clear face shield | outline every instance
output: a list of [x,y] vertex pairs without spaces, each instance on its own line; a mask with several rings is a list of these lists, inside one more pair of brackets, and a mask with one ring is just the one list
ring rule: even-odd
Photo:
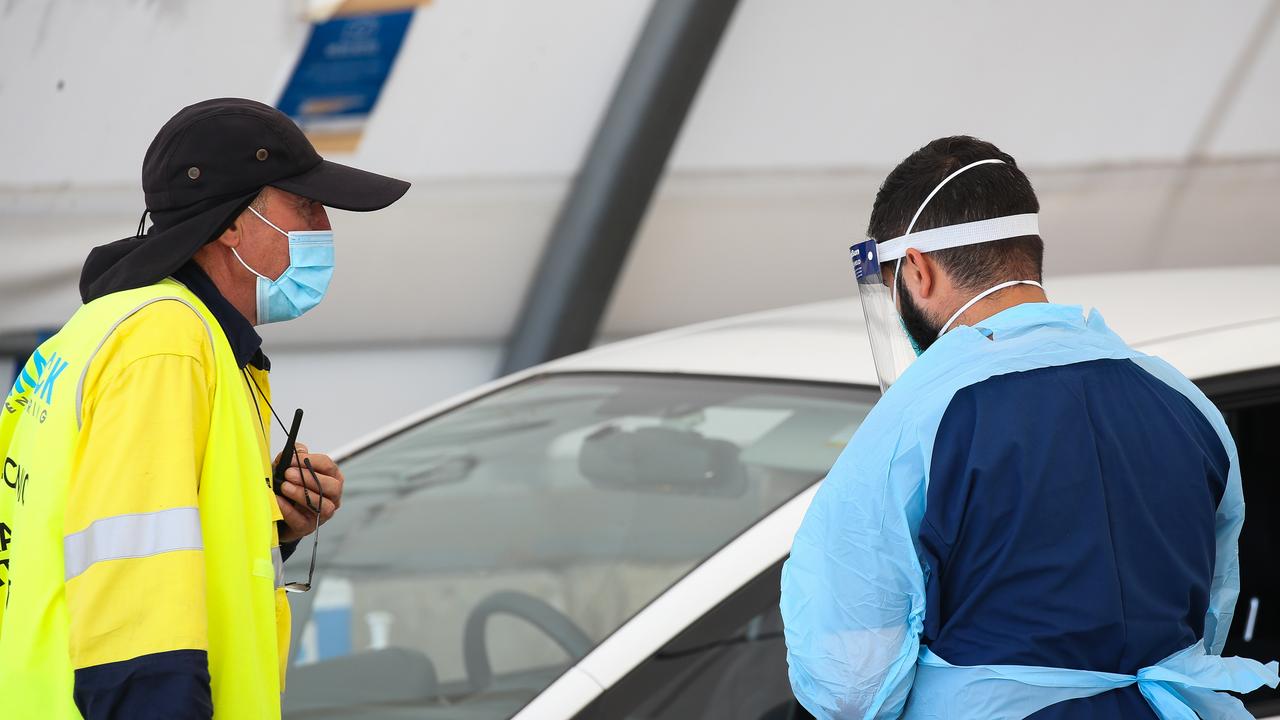
[[[924,253],[1016,237],[1039,234],[1038,214],[1022,214],[948,226],[912,233],[914,226],[925,206],[946,183],[967,170],[978,165],[1004,162],[995,158],[970,164],[954,172],[939,183],[918,208],[904,235],[882,243],[870,238],[850,247],[850,253],[878,379],[882,392],[895,382],[919,354],[901,319],[898,295],[909,292],[896,273],[909,248]],[[949,329],[965,310],[987,295],[1014,284],[1039,284],[1033,281],[1019,280],[999,285],[977,295],[955,312],[939,334]]]
[[917,356],[910,338],[903,325],[897,308],[893,291],[889,283],[893,276],[881,271],[878,243],[874,240],[868,239],[851,247],[850,252],[877,375],[881,390],[885,391]]

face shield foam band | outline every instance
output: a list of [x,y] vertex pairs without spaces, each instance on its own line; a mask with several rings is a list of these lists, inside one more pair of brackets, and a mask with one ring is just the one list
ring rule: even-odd
[[901,259],[909,248],[913,248],[924,253],[1030,235],[1039,235],[1038,213],[1028,213],[941,227],[901,236],[878,245],[880,263]]

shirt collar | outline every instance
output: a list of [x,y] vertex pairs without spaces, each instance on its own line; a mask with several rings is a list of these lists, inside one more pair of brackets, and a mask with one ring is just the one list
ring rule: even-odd
[[194,260],[190,260],[173,273],[172,277],[185,286],[201,300],[218,322],[230,345],[238,365],[243,368],[250,364],[261,370],[270,370],[270,362],[261,349],[262,339],[253,326],[225,297],[213,282]]
[[1051,325],[1084,327],[1086,323],[1083,308],[1077,305],[1064,305],[1045,302],[1027,302],[1008,308],[974,324],[975,329],[986,330],[997,333],[1007,333],[1017,330],[1040,326]]

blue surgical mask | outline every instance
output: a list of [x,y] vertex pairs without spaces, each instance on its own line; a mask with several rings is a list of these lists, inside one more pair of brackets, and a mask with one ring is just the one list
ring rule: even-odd
[[258,324],[281,322],[297,318],[320,303],[326,292],[334,270],[334,246],[332,230],[306,231],[283,231],[250,206],[249,210],[268,225],[288,238],[291,263],[280,276],[273,280],[251,268],[233,248],[232,252],[244,267],[258,278],[256,292]]

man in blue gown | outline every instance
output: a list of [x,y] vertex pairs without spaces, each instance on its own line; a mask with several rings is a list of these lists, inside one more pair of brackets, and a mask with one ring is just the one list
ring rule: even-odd
[[1279,682],[1275,664],[1221,657],[1239,587],[1237,540],[1245,511],[1235,447],[1221,415],[1194,385],[1168,364],[1130,349],[1093,311],[1049,303],[1040,282],[1043,251],[1035,192],[1011,156],[974,137],[949,137],[932,142],[905,159],[886,179],[874,202],[867,241],[850,249],[884,394],[828,475],[803,521],[783,574],[782,606],[792,686],[799,701],[818,718],[1133,719],[1249,718],[1240,702],[1220,690],[1244,692]]

